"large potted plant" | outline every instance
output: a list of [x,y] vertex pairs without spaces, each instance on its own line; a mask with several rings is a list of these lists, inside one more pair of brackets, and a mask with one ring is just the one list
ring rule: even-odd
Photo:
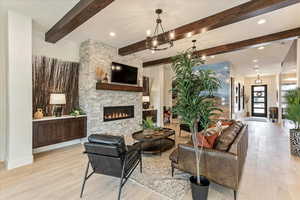
[[291,154],[294,155],[299,156],[300,158],[300,88],[298,88],[287,92],[286,96],[285,96],[287,103],[286,118],[294,123],[295,127],[294,129],[290,129],[290,142]]
[[182,122],[188,125],[191,131],[193,143],[195,151],[196,164],[197,176],[190,177],[193,199],[207,199],[209,185],[209,181],[204,177],[200,175],[200,164],[201,154],[203,149],[198,147],[198,141],[197,137],[198,131],[198,123],[205,130],[201,132],[205,134],[208,127],[211,122],[211,118],[215,111],[221,109],[214,107],[214,102],[211,98],[213,92],[217,90],[220,86],[220,81],[215,76],[214,72],[207,70],[193,70],[193,66],[204,63],[198,58],[191,56],[191,52],[187,51],[174,57],[172,67],[175,74],[175,86],[173,89],[177,96],[177,103],[173,110],[174,113],[180,116]]

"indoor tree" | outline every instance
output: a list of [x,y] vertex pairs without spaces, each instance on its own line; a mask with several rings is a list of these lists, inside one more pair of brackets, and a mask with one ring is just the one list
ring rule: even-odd
[[295,129],[299,130],[300,128],[300,88],[299,88],[292,90],[288,91],[285,97],[287,102],[287,112],[286,117],[287,119],[292,121],[295,125]]
[[176,105],[172,111],[181,117],[181,121],[189,126],[192,134],[192,138],[195,151],[196,160],[197,178],[197,184],[200,184],[200,167],[199,167],[202,149],[202,147],[199,151],[197,138],[198,130],[198,123],[204,130],[204,134],[206,130],[211,122],[211,118],[215,113],[216,110],[221,111],[221,110],[214,106],[214,101],[211,99],[212,93],[221,87],[220,81],[215,77],[215,72],[208,70],[193,70],[193,67],[203,63],[202,59],[192,56],[192,51],[186,51],[178,55],[173,58],[172,68],[175,73],[175,86],[172,91],[177,94],[177,101]]
[[292,121],[295,125],[295,129],[290,129],[290,142],[291,152],[293,155],[300,156],[300,88],[299,88],[292,90],[288,91],[285,97],[287,102],[286,117],[287,119]]

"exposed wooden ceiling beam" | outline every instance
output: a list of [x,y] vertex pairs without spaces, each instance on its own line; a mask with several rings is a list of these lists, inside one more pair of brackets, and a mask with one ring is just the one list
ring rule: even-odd
[[[291,39],[297,38],[300,34],[300,27],[298,28],[289,30],[272,34],[246,40],[233,43],[222,45],[215,47],[197,51],[194,53],[200,56],[204,56],[203,55],[207,56],[221,54],[239,50],[256,47],[256,46],[265,45],[272,42],[277,41]],[[166,58],[160,59],[147,62],[143,63],[143,67],[148,67],[161,64],[171,63],[172,61],[172,57],[168,57]]]
[[80,0],[67,14],[48,31],[45,36],[45,41],[52,43],[55,43],[70,33],[74,30],[92,17],[100,11],[112,3],[115,0]]
[[[283,8],[300,2],[300,0],[253,0],[248,2],[229,9],[216,14],[182,26],[174,29],[175,33],[175,40],[179,40],[185,38],[186,38],[187,33],[192,32],[193,35],[201,33],[203,31],[207,31],[215,29],[247,19]],[[137,52],[141,51],[146,50],[146,39],[132,44],[119,49],[119,54],[125,56]],[[166,33],[168,36],[169,32]],[[166,43],[162,42],[161,44]]]

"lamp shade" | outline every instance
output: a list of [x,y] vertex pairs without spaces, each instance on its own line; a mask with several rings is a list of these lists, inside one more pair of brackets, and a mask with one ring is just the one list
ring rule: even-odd
[[150,97],[148,96],[143,96],[143,102],[150,102]]
[[66,104],[66,98],[65,94],[57,93],[53,93],[51,94],[50,95],[50,104],[55,105],[59,105]]

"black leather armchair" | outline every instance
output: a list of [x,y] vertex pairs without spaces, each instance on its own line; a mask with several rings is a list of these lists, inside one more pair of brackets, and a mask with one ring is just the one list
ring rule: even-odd
[[[85,148],[85,152],[88,156],[89,161],[88,162],[85,174],[81,191],[80,197],[82,197],[86,181],[95,173],[100,174],[117,177],[120,178],[120,182],[118,198],[119,200],[120,198],[122,188],[127,181],[129,177],[136,167],[140,164],[140,171],[142,174],[142,166],[141,147],[140,143],[136,143],[131,146],[126,146],[125,143],[124,138],[120,136],[100,135],[95,134],[88,137],[88,142],[84,144]],[[88,176],[89,169],[91,165],[92,171]]]

